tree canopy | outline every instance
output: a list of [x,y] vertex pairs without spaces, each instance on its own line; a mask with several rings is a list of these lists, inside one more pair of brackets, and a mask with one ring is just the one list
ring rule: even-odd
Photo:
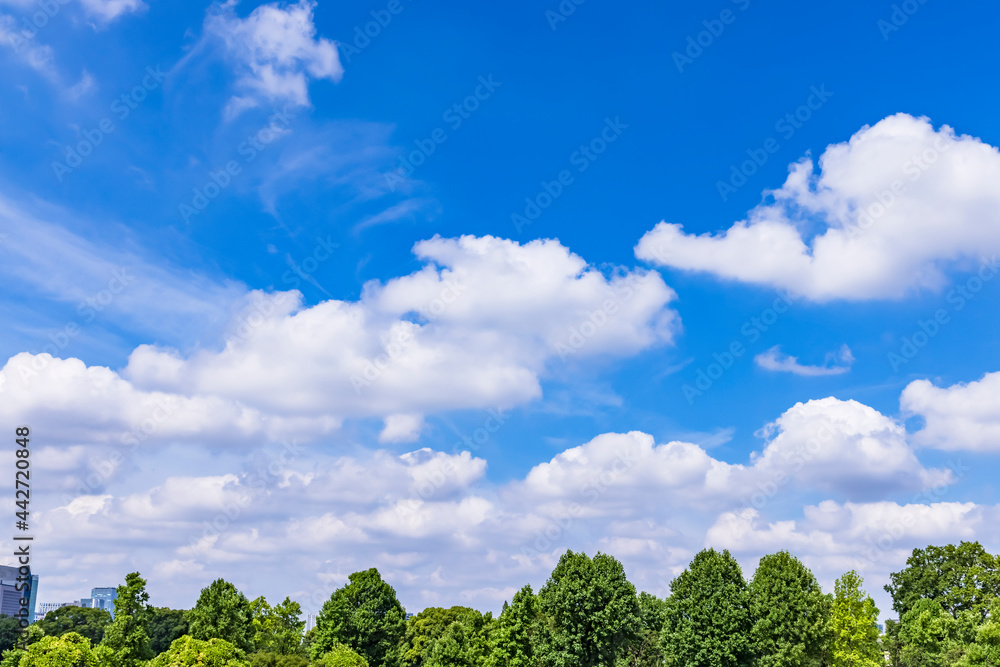
[[930,546],[924,549],[914,549],[903,570],[890,574],[891,583],[885,586],[885,590],[892,596],[894,609],[901,618],[921,599],[931,599],[937,601],[943,609],[956,618],[961,611],[972,610],[985,618],[991,599],[1000,596],[1000,559],[996,556],[989,554],[979,542],[962,542],[958,545]]
[[394,589],[382,579],[377,569],[373,568],[351,574],[347,585],[335,591],[317,616],[316,630],[310,649],[311,656],[315,659],[331,651],[338,644],[344,644],[364,658],[371,667],[393,666],[399,662],[398,646],[405,633],[406,618],[404,609],[397,599]]
[[74,632],[86,638],[94,645],[99,644],[103,639],[106,628],[111,624],[111,615],[108,611],[101,609],[84,608],[77,606],[66,606],[49,612],[44,618],[35,623],[43,631],[46,636],[58,637],[70,632]]
[[831,615],[832,647],[832,667],[881,667],[885,663],[882,649],[879,644],[878,611],[872,598],[862,590],[863,579],[853,570],[841,576],[835,583],[835,596]]
[[220,578],[202,590],[196,605],[188,614],[191,638],[199,640],[221,639],[244,652],[253,652],[253,641],[254,633],[252,607],[247,597],[232,584]]
[[752,652],[757,667],[821,667],[826,660],[829,647],[831,601],[824,596],[812,572],[788,552],[782,551],[762,558],[755,574],[748,586],[750,612],[753,623],[751,631]]
[[145,589],[146,582],[137,572],[127,574],[124,584],[118,587],[115,603],[115,618],[106,631],[102,644],[112,652],[114,664],[118,667],[139,667],[154,656],[150,643],[149,626],[154,611],[148,602],[149,596]]
[[586,554],[566,551],[538,595],[538,608],[547,617],[540,630],[535,654],[541,666],[573,665],[577,667],[595,667],[601,665],[612,665],[628,644],[637,637],[640,627],[639,611],[635,588],[626,578],[623,565],[611,556],[599,552],[592,560]]
[[168,650],[158,656],[148,663],[148,667],[248,667],[245,654],[242,650],[227,641],[217,638],[213,638],[209,640],[200,640],[186,635],[173,642]]
[[688,568],[671,583],[671,594],[666,603],[661,641],[665,664],[669,667],[746,667],[752,664],[752,657],[750,633],[753,625],[749,607],[749,591],[740,566],[728,551],[719,552],[707,548],[696,555]]

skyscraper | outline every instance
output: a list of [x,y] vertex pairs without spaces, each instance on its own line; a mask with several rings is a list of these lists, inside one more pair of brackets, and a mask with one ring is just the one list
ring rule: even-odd
[[114,606],[114,602],[117,597],[117,588],[92,588],[91,597],[82,599],[80,603],[83,607],[103,609],[109,612],[113,620],[115,611]]
[[[21,617],[20,613],[22,608],[20,601],[25,596],[28,602],[27,609],[28,614],[27,619],[29,623],[33,623],[35,619],[35,611],[38,583],[38,575],[30,574],[30,588],[25,588],[28,577],[20,574],[19,567],[0,566],[0,613],[14,617]],[[20,584],[22,590],[17,590]]]

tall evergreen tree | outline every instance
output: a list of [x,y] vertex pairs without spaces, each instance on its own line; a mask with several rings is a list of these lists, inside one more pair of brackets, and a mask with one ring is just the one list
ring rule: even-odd
[[376,568],[350,574],[348,584],[334,592],[331,597],[323,606],[317,617],[315,632],[310,647],[310,655],[314,660],[332,650],[338,643],[345,644],[365,659],[371,667],[395,666],[399,660],[397,648],[404,635],[406,622],[405,611],[397,599],[394,589],[382,579]]
[[125,583],[117,588],[117,597],[115,601],[115,618],[105,632],[102,644],[113,652],[113,660],[117,667],[139,667],[154,656],[150,641],[150,621],[153,615],[153,607],[148,603],[149,596],[145,589],[146,582],[137,572],[127,574]]
[[752,626],[747,585],[739,565],[728,551],[718,552],[713,549],[706,549],[697,554],[686,571],[672,581],[670,595],[665,606],[661,645],[666,667],[748,667],[753,663],[749,636]]
[[821,667],[830,649],[830,621],[831,599],[823,594],[812,572],[788,552],[782,551],[762,558],[753,579],[749,584],[751,616],[754,622],[750,633],[757,667]]
[[831,617],[831,628],[833,636],[832,657],[832,667],[883,667],[884,661],[883,651],[879,644],[878,616],[879,612],[872,598],[862,590],[863,579],[853,570],[841,576],[835,583],[835,595]]
[[538,606],[545,618],[540,630],[535,655],[541,667],[601,667],[614,665],[617,658],[637,635],[640,625],[635,587],[627,579],[621,563],[609,555],[599,553],[592,559],[585,554],[566,551],[538,595]]

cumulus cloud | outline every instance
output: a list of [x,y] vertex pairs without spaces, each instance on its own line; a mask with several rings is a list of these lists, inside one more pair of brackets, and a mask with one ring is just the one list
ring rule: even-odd
[[791,166],[788,179],[781,188],[766,193],[774,198],[750,211],[747,218],[718,234],[686,234],[679,224],[662,222],[642,237],[636,248],[637,257],[679,269],[712,273],[721,278],[772,287],[815,301],[897,299],[919,290],[937,290],[946,284],[948,271],[974,268],[983,256],[1000,252],[1000,159],[997,148],[943,126],[935,131],[929,119],[897,114],[858,131],[848,142],[828,146],[819,159],[819,171],[809,157]]
[[853,400],[844,401],[832,397],[797,404],[762,430],[762,434],[770,438],[762,453],[754,459],[754,467],[778,480],[784,476],[793,477],[799,484],[825,492],[837,491],[852,498],[880,496],[893,492],[935,487],[953,482],[953,472],[943,469],[927,469],[920,463],[906,439],[905,430],[901,424],[870,407]]
[[[547,366],[562,355],[627,357],[655,345],[671,342],[678,316],[668,307],[675,295],[656,273],[622,272],[607,277],[554,240],[525,244],[489,237],[421,241],[415,249],[425,268],[407,276],[366,285],[359,301],[328,301],[305,308],[299,292],[249,293],[243,299],[224,345],[186,354],[145,344],[134,350],[122,372],[45,354],[17,354],[0,373],[0,420],[32,418],[49,424],[53,442],[115,444],[130,435],[154,442],[193,441],[237,446],[290,437],[313,438],[336,429],[344,418],[385,418],[382,442],[409,442],[419,437],[423,413],[455,409],[509,407],[537,398]],[[163,415],[147,425],[153,414]]]
[[386,416],[384,427],[379,436],[379,442],[383,443],[400,442],[412,442],[418,439],[424,426],[424,419],[422,414],[399,414]]
[[849,372],[854,359],[849,347],[845,344],[836,352],[826,354],[826,363],[821,366],[800,364],[797,357],[791,356],[781,352],[780,346],[775,346],[765,352],[755,356],[754,361],[759,367],[776,372],[785,372],[808,377],[837,375]]
[[655,345],[671,342],[677,327],[677,314],[668,307],[675,295],[657,274],[630,271],[607,277],[555,241],[535,241],[524,245],[498,238],[465,236],[458,239],[436,238],[416,244],[415,254],[426,262],[423,269],[404,277],[366,284],[359,302],[327,301],[305,309],[297,292],[252,295],[224,349],[218,352],[205,350],[182,359],[176,352],[143,345],[135,350],[122,374],[138,386],[174,393],[223,396],[272,413],[307,415],[325,414],[380,417],[468,408],[504,407],[523,403],[540,396],[540,377],[557,357],[629,356]]
[[985,452],[1000,452],[1000,372],[987,373],[981,380],[939,388],[927,380],[914,381],[905,388],[900,400],[904,415],[920,417],[924,420],[923,427],[913,436],[915,442],[924,446],[947,450],[961,450]]
[[259,6],[245,18],[240,18],[235,11],[236,2],[226,2],[210,10],[205,22],[206,36],[220,40],[225,45],[228,55],[236,63],[237,85],[241,92],[230,101],[226,112],[230,117],[245,109],[259,106],[263,103],[309,106],[308,85],[310,79],[327,79],[336,83],[341,79],[343,72],[335,42],[318,36],[312,14],[317,3],[310,0],[301,0],[294,4],[271,3]]
[[[795,406],[775,421],[762,455],[742,464],[717,460],[695,444],[679,442],[659,443],[642,432],[604,434],[534,467],[521,479],[494,486],[485,477],[487,462],[467,452],[445,453],[425,448],[402,454],[382,450],[333,457],[318,447],[293,447],[242,472],[167,477],[148,489],[84,496],[38,509],[37,526],[48,545],[46,558],[66,559],[67,567],[85,574],[107,565],[74,562],[70,555],[100,546],[105,554],[128,553],[120,568],[139,558],[163,579],[155,584],[194,598],[199,587],[238,568],[241,585],[255,594],[285,596],[296,585],[303,603],[314,611],[353,570],[378,565],[411,609],[452,599],[495,610],[506,592],[527,582],[540,583],[566,548],[609,551],[623,560],[640,588],[664,595],[670,581],[704,545],[732,549],[748,564],[765,553],[790,547],[829,582],[847,569],[861,566],[879,577],[903,561],[913,546],[971,536],[997,514],[994,508],[944,501],[945,485],[904,505],[887,498],[901,489],[916,492],[931,481],[948,482],[902,453],[898,430],[871,408],[832,399]],[[807,504],[801,515],[777,516],[815,491],[823,469],[833,467],[838,452],[853,465],[841,464],[826,489],[846,499]],[[813,446],[805,439],[822,423],[835,434]],[[867,483],[878,491],[867,503],[848,493]],[[295,572],[277,588],[269,571]],[[749,494],[762,489],[773,502],[756,503]],[[904,473],[918,480],[903,488],[898,481]],[[311,599],[320,581],[326,594]]]

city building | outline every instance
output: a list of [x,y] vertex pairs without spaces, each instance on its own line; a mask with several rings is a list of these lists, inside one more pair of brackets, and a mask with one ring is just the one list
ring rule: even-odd
[[38,605],[37,616],[39,620],[44,618],[49,611],[54,611],[63,607],[72,606],[80,606],[80,601],[78,600],[69,602],[53,603],[39,603]]
[[0,566],[0,614],[12,616],[18,616],[22,607],[20,601],[27,593],[28,622],[33,623],[35,619],[35,611],[38,583],[38,575],[30,574],[30,588],[18,592],[17,588],[19,584],[23,587],[27,579],[19,573],[19,567]]
[[91,598],[85,598],[80,601],[80,606],[90,608],[103,609],[109,612],[113,620],[115,611],[114,608],[114,602],[117,597],[117,588],[93,588],[91,594]]

